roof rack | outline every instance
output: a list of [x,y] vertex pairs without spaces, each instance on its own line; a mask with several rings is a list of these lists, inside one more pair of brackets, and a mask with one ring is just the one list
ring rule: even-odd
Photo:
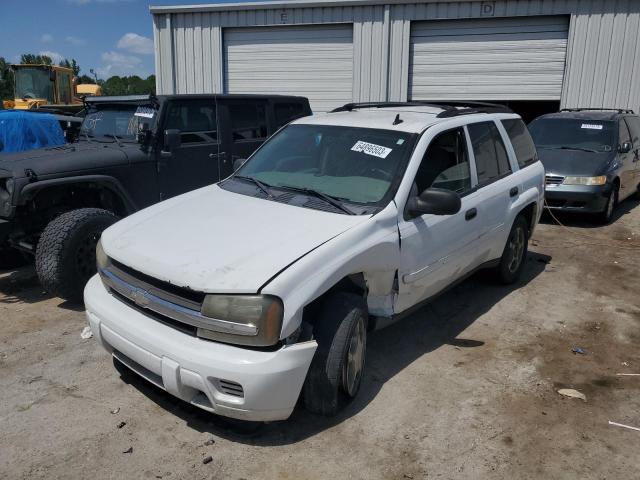
[[413,106],[430,106],[444,110],[438,114],[436,118],[445,118],[468,114],[481,113],[513,113],[512,110],[504,105],[493,103],[469,101],[440,101],[413,100],[405,102],[371,102],[349,103],[335,109],[329,113],[349,111],[362,108],[387,108]]
[[559,111],[564,112],[570,112],[593,111],[613,111],[618,113],[631,114],[636,114],[632,109],[612,108],[585,107],[581,108],[564,108]]

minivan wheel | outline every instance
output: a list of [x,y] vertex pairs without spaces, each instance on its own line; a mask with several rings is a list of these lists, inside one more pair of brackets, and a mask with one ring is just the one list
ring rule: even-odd
[[599,220],[604,226],[610,223],[613,217],[614,212],[618,202],[618,189],[614,184],[614,187],[610,193],[608,198],[604,209],[599,215]]
[[49,293],[74,302],[81,302],[84,287],[89,279],[96,273],[96,262],[95,251],[97,243],[103,231],[118,220],[113,213],[102,209],[92,208],[84,208],[67,212],[57,217],[48,224],[41,236],[36,249],[36,271],[42,285]]
[[528,221],[520,214],[515,220],[507,240],[497,271],[499,280],[505,284],[511,284],[517,281],[520,276],[524,266],[528,248]]
[[365,302],[359,295],[343,292],[328,295],[321,306],[319,315],[315,322],[314,337],[318,345],[303,387],[303,396],[305,407],[312,413],[328,416],[336,415],[344,401],[354,398],[360,389],[365,365],[367,324],[368,316]]

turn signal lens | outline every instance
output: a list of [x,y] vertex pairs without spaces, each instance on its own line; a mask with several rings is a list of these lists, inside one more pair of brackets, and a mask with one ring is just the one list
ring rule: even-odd
[[563,182],[564,185],[583,185],[592,186],[605,185],[607,182],[607,177],[605,176],[588,177],[584,176],[566,176]]

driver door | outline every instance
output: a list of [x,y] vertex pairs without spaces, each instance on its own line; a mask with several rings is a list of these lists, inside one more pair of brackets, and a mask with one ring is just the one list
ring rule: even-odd
[[411,195],[416,195],[430,187],[442,188],[457,191],[461,196],[462,208],[457,214],[442,216],[428,214],[411,219],[406,211],[399,223],[399,229],[401,241],[401,262],[399,272],[399,294],[395,309],[398,313],[436,294],[461,277],[470,269],[476,256],[473,251],[480,232],[478,211],[479,193],[472,191],[476,183],[473,177],[465,129],[461,127],[440,133],[432,140],[425,153],[415,178]]

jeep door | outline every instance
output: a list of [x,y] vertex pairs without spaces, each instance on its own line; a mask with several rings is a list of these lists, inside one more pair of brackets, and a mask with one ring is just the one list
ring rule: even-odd
[[406,211],[398,224],[401,243],[399,277],[399,294],[395,308],[396,312],[400,312],[438,293],[465,273],[475,261],[476,245],[481,227],[478,213],[483,206],[479,194],[473,190],[476,183],[474,170],[469,156],[468,141],[463,126],[439,133],[433,138],[425,152],[414,179],[410,197],[418,194],[430,187],[449,189],[458,192],[461,197],[462,208],[457,214],[440,216],[429,214],[411,218]]
[[164,111],[162,132],[172,129],[180,130],[180,146],[169,153],[166,146],[162,145],[158,149],[158,167],[161,200],[207,185],[215,183],[220,180],[220,174],[218,162],[218,125],[216,104],[213,97],[205,98],[174,99],[170,100]]
[[247,159],[269,136],[267,116],[267,99],[254,99],[249,97],[244,99],[219,98],[218,103],[222,143],[219,158],[220,171],[221,179],[228,177],[234,171],[233,164],[238,159]]
[[619,162],[618,173],[620,180],[619,200],[622,200],[635,192],[635,165],[636,153],[638,146],[632,144],[631,150],[623,153],[619,149],[624,143],[632,143],[632,139],[630,131],[625,118],[620,118],[619,122],[618,162]]

